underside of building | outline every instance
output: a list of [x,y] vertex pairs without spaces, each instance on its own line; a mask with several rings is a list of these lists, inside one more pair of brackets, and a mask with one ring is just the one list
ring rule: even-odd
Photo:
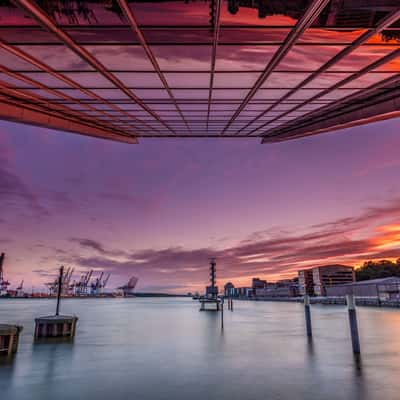
[[137,143],[139,138],[210,138],[259,138],[262,143],[278,142],[336,130],[400,116],[400,0],[207,0],[181,1],[159,0],[36,0],[0,0],[0,119],[129,143]]

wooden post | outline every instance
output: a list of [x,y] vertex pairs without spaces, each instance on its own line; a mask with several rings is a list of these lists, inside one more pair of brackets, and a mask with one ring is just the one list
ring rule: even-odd
[[9,337],[8,352],[8,356],[11,356],[13,352],[14,339],[15,335],[16,334],[11,333]]
[[230,309],[232,313],[233,310],[233,298],[231,298],[231,306]]
[[346,296],[346,300],[348,309],[350,329],[352,343],[353,353],[356,354],[360,354],[360,347],[357,318],[354,296],[354,295],[350,294]]
[[309,295],[305,294],[304,297],[304,309],[305,313],[306,329],[307,335],[308,337],[312,337],[312,329],[311,318],[310,303],[310,299]]

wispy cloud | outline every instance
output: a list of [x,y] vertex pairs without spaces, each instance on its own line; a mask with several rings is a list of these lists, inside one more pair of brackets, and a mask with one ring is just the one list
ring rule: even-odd
[[[341,219],[313,226],[305,233],[298,234],[286,230],[276,229],[256,232],[236,245],[222,249],[210,248],[191,249],[180,247],[173,247],[161,249],[143,249],[138,251],[112,250],[100,242],[87,238],[70,238],[71,242],[78,244],[80,248],[88,251],[89,255],[72,254],[68,260],[72,264],[82,267],[111,272],[115,281],[121,281],[133,274],[141,278],[142,288],[164,288],[164,290],[193,289],[200,288],[206,284],[208,277],[208,259],[215,256],[218,261],[218,276],[221,285],[227,279],[246,284],[251,276],[258,275],[272,279],[295,274],[298,269],[324,263],[339,262],[356,265],[367,259],[390,258],[400,257],[400,200],[394,200],[385,206],[369,208],[359,216]],[[372,227],[367,236],[364,231],[367,225]]]

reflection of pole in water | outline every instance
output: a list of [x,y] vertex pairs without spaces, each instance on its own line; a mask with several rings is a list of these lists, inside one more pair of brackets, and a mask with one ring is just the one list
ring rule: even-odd
[[221,298],[221,328],[223,331],[224,327],[224,300],[225,299]]

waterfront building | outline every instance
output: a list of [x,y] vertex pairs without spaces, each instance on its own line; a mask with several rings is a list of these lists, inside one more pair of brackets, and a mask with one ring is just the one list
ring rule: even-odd
[[253,290],[260,289],[262,289],[266,287],[267,286],[267,282],[268,281],[257,278],[253,278],[252,281],[252,286]]
[[354,268],[350,266],[335,264],[333,265],[328,265],[315,267],[312,269],[313,273],[314,292],[316,296],[326,296],[326,287],[329,286],[341,285],[342,284],[351,283],[355,281],[355,275]]
[[227,297],[231,297],[233,296],[233,292],[234,286],[231,282],[229,282],[224,285],[224,296]]
[[308,295],[313,296],[314,294],[313,270],[311,268],[307,269],[299,270],[298,273],[299,295],[303,296],[307,294]]
[[275,283],[269,283],[263,288],[256,289],[254,293],[255,297],[295,297],[299,296],[299,288],[298,283],[296,278],[294,279],[287,279],[278,281]]
[[400,277],[387,277],[385,278],[375,279],[330,286],[326,286],[326,295],[329,297],[343,297],[348,294],[352,294],[357,297],[372,298],[376,298],[380,300],[400,300]]
[[233,289],[233,296],[236,297],[252,297],[253,293],[253,289],[250,287],[239,287]]

